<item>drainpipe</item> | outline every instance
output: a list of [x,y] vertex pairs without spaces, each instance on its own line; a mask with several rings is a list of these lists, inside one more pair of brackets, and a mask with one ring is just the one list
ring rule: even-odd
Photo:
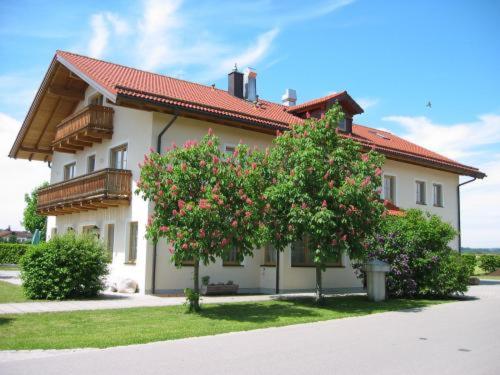
[[458,212],[458,246],[459,254],[461,254],[461,212],[460,214],[461,209],[460,204],[461,206],[460,199],[460,187],[469,183],[473,182],[478,178],[474,177],[472,179],[464,182],[457,185],[457,192]]
[[[152,276],[152,293],[154,296],[156,289],[156,274],[157,252],[157,240],[154,241],[153,253]],[[171,120],[167,123],[163,129],[159,134],[157,138],[157,151],[160,155],[161,154],[161,150],[162,138],[163,135],[170,127],[176,120],[178,116],[176,113]]]

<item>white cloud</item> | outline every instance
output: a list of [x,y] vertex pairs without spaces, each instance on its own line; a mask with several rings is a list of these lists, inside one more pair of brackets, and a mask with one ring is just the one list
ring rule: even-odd
[[366,111],[366,109],[376,106],[381,101],[377,98],[359,98],[354,100]]
[[384,121],[394,122],[403,127],[406,132],[402,136],[411,141],[447,156],[451,158],[462,159],[471,159],[475,155],[482,154],[481,147],[490,145],[500,143],[500,115],[492,114],[486,114],[478,117],[478,121],[448,125],[438,124],[434,123],[426,117],[394,116],[388,116],[383,118]]
[[447,125],[434,123],[431,119],[425,117],[393,116],[384,117],[383,120],[393,122],[401,126],[404,130],[403,137],[411,141],[466,164],[473,165],[488,175],[485,179],[476,181],[461,188],[462,226],[462,240],[463,246],[478,247],[500,247],[500,154],[491,153],[492,149],[500,150],[500,115],[492,114],[479,115],[477,121]]
[[90,22],[92,33],[87,49],[90,56],[96,58],[101,58],[104,54],[109,44],[109,40],[111,35],[111,31],[113,31],[115,35],[120,36],[126,35],[130,31],[127,23],[117,15],[109,12],[102,13],[98,13],[91,16]]
[[21,228],[22,214],[24,207],[24,193],[29,192],[44,181],[49,180],[50,174],[50,170],[45,163],[37,162],[30,162],[26,160],[18,160],[10,159],[6,156],[9,152],[12,145],[21,125],[17,120],[4,113],[0,112],[0,169],[3,175],[2,193],[0,197],[0,229],[10,225],[13,229],[17,229]]

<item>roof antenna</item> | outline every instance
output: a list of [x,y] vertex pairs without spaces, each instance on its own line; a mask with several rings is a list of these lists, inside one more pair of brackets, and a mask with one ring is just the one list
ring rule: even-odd
[[233,71],[238,72],[238,69],[237,64],[235,61]]
[[427,106],[425,107],[432,108],[432,104],[431,101],[427,101],[429,102],[425,105]]

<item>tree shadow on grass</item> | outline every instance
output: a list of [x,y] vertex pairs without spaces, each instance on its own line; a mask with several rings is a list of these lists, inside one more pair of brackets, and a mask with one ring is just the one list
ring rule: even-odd
[[0,315],[0,326],[3,325],[9,324],[13,319],[14,318],[1,317]]
[[370,302],[366,296],[352,296],[330,297],[325,298],[324,305],[317,306],[313,298],[301,296],[302,297],[289,297],[276,299],[274,303],[248,303],[226,304],[206,306],[202,309],[200,315],[210,319],[244,322],[256,322],[261,323],[277,321],[280,318],[295,318],[302,317],[330,319],[340,318],[350,316],[358,316],[390,311],[418,312],[430,305],[429,300],[409,299],[394,299],[381,302]]
[[243,303],[232,304],[207,305],[202,308],[200,315],[210,319],[243,322],[262,323],[275,321],[280,318],[309,317],[320,316],[320,314],[311,310],[306,309],[299,305],[295,306],[284,303],[282,304]]

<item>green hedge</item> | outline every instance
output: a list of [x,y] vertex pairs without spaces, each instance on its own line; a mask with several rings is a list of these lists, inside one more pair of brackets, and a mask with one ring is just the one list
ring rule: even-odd
[[478,259],[479,266],[486,272],[489,273],[493,272],[498,268],[500,268],[500,256],[491,254],[492,255],[480,255]]
[[0,243],[0,264],[18,264],[20,259],[26,252],[31,245],[29,244],[5,243]]

